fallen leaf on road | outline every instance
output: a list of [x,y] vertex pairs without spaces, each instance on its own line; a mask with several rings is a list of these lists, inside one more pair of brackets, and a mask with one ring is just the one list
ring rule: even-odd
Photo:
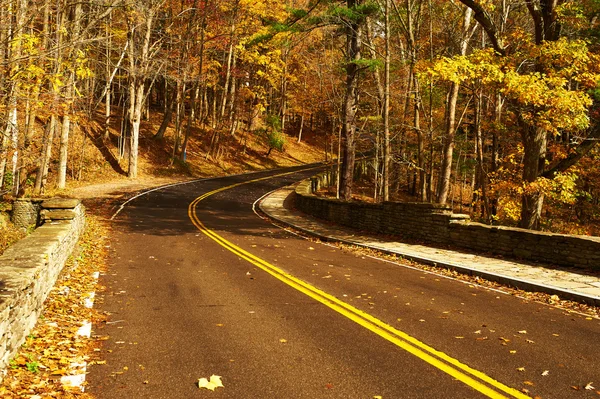
[[593,390],[596,389],[592,386],[593,382],[589,382],[585,387],[586,390]]
[[524,372],[525,370],[525,368],[524,367],[520,367],[516,369],[520,372]]
[[527,334],[527,331],[526,330],[522,330],[517,332],[520,334]]
[[314,250],[314,248],[312,247],[307,248],[310,250]]
[[526,342],[530,344],[534,344],[535,342],[533,340],[527,339]]
[[282,338],[278,341],[281,343],[287,343],[288,341],[286,339]]
[[534,383],[530,381],[524,381],[524,384],[530,386],[534,386]]
[[478,330],[473,333],[475,334],[481,334],[481,330]]
[[543,371],[541,375],[543,376],[547,376],[549,375],[549,371],[548,370],[544,370],[546,371]]
[[206,378],[200,378],[198,381],[198,387],[200,388],[204,388],[213,391],[218,387],[224,387],[221,380],[221,377],[216,375],[211,375],[210,380]]
[[456,339],[464,339],[464,337],[462,336],[455,336]]
[[510,350],[510,352],[509,350],[510,354],[514,354],[518,351],[514,350]]

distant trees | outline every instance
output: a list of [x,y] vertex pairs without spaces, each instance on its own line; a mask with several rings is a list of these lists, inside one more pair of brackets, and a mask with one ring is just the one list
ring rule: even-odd
[[[92,141],[132,178],[137,177],[140,131],[150,112],[160,112],[164,123],[151,134],[172,144],[172,159],[184,160],[194,126],[201,126],[209,142],[204,156],[219,158],[224,136],[242,140],[271,131],[268,148],[278,148],[283,134],[293,132],[301,142],[305,131],[319,124],[325,151],[340,154],[340,197],[350,201],[355,191],[354,161],[358,150],[377,156],[370,168],[373,179],[373,198],[378,201],[408,195],[418,200],[464,205],[483,220],[517,222],[523,227],[538,228],[543,224],[544,198],[552,204],[587,202],[593,172],[577,169],[581,158],[596,166],[594,145],[598,138],[600,4],[596,1],[536,0],[523,3],[515,0],[466,0],[443,2],[428,0],[223,0],[156,0],[141,2],[126,0],[92,0],[84,2],[37,0],[0,0],[0,190],[22,195],[27,189],[39,194],[51,186],[63,188],[68,180],[85,176],[85,141]],[[118,154],[111,154],[109,142],[114,139],[119,143]]]

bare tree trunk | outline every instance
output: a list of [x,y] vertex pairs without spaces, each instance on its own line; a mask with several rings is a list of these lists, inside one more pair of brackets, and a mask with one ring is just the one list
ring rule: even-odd
[[66,114],[63,116],[62,123],[60,140],[59,157],[59,161],[57,181],[57,188],[64,189],[66,185],[66,175],[68,156],[68,152],[69,136],[71,124],[71,120],[70,115]]
[[56,128],[57,119],[55,115],[51,115],[49,120],[46,126],[44,143],[41,158],[36,176],[36,179],[34,189],[34,193],[38,195],[42,193],[47,181],[48,169],[52,152],[52,144]]
[[[342,114],[342,160],[341,169],[340,192],[341,198],[348,201],[352,198],[353,178],[355,159],[355,147],[356,119],[359,103],[359,89],[358,82],[359,68],[357,63],[361,58],[361,45],[362,27],[360,23],[351,22],[346,30],[347,41],[346,46],[347,61],[346,68],[346,88]],[[351,8],[362,4],[362,0],[347,0],[348,7]]]
[[169,124],[171,121],[173,113],[174,103],[173,99],[176,95],[171,91],[170,95],[167,93],[170,92],[167,87],[166,107],[162,122],[157,132],[153,137],[154,139],[159,140],[163,139]]
[[[452,82],[448,94],[448,101],[446,109],[446,122],[444,140],[444,144],[441,169],[438,183],[437,198],[438,203],[444,205],[447,201],[448,192],[450,188],[450,178],[451,174],[454,145],[454,141],[456,129],[456,107],[457,107],[460,84],[456,82]],[[460,42],[459,54],[463,56],[466,54],[468,42],[473,34],[471,27],[471,19],[473,11],[471,8],[466,8],[464,12],[463,23]]]
[[414,129],[416,133],[418,142],[417,145],[418,149],[417,158],[417,163],[419,177],[417,193],[420,201],[425,202],[427,201],[426,187],[427,183],[426,175],[424,134],[420,126],[420,118],[421,100],[419,90],[418,91],[419,85],[417,74],[413,75],[414,83],[414,88],[413,123]]
[[234,43],[235,33],[237,21],[237,17],[239,0],[235,3],[234,7],[230,29],[230,42],[227,59],[227,63],[225,80],[223,90],[221,107],[219,115],[219,119],[222,120],[225,114],[225,111],[229,94],[229,90],[231,75],[231,71],[235,48]]
[[196,101],[197,85],[199,85],[199,81],[197,81],[191,91],[190,106],[190,114],[188,117],[187,125],[183,143],[181,147],[181,160],[184,161],[186,160],[186,156],[187,146],[191,132],[192,125],[194,124],[196,115],[195,110],[196,105]]
[[301,142],[304,125],[304,120],[305,118],[303,114],[301,116],[300,126],[298,135],[298,139],[297,142],[299,143]]
[[390,118],[389,114],[390,110],[390,65],[391,59],[390,50],[390,20],[389,16],[390,10],[390,0],[385,0],[385,50],[384,83],[383,119],[384,132],[383,135],[383,176],[382,180],[383,188],[383,201],[389,201],[390,169],[391,155],[390,132]]
[[[526,183],[534,183],[544,170],[546,158],[547,137],[547,133],[544,129],[534,126],[530,126],[528,122],[524,121],[520,118],[520,122],[524,147],[523,168],[523,181]],[[538,189],[527,186],[522,196],[522,203],[520,227],[530,229],[539,229],[542,207],[544,198],[544,194]]]
[[130,29],[128,40],[129,40],[130,74],[131,74],[129,87],[130,99],[130,108],[129,116],[131,129],[128,178],[137,178],[138,160],[139,134],[145,95],[145,83],[144,78],[149,67],[149,53],[151,36],[155,10],[149,8],[145,16],[144,26],[145,30],[142,42],[140,54],[136,54],[135,41],[136,30],[133,28]]

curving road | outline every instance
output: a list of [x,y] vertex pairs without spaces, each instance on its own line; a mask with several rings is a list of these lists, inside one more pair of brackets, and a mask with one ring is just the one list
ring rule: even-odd
[[[365,257],[295,236],[259,218],[252,210],[253,203],[265,193],[315,173],[299,168],[206,180],[170,187],[143,195],[128,203],[115,218],[109,270],[100,280],[106,288],[96,306],[109,314],[107,322],[94,326],[94,334],[108,337],[101,349],[107,363],[91,367],[86,390],[100,398],[391,398],[539,398],[600,397],[600,321],[396,264]],[[196,385],[199,378],[220,375],[224,386],[212,392]]]

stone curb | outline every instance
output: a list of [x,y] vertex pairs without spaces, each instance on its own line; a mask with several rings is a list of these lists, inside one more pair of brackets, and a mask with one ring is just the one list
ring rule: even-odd
[[361,242],[325,234],[302,226],[298,223],[293,223],[290,219],[298,220],[302,219],[302,216],[295,214],[284,207],[282,202],[277,202],[278,209],[288,214],[289,218],[283,218],[276,215],[270,210],[266,209],[263,205],[265,201],[276,194],[286,191],[290,191],[286,198],[294,194],[293,186],[289,186],[272,191],[261,198],[258,203],[259,209],[270,218],[310,235],[331,242],[339,242],[376,250],[388,254],[400,256],[405,259],[433,266],[455,270],[464,274],[481,277],[491,281],[497,282],[512,287],[532,291],[542,292],[553,295],[557,295],[562,299],[568,299],[584,303],[589,305],[600,306],[600,297],[592,296],[562,288],[529,281],[512,276],[498,274],[493,272],[478,270],[450,261],[441,261],[405,253],[397,250],[393,250],[373,245],[369,245]]

